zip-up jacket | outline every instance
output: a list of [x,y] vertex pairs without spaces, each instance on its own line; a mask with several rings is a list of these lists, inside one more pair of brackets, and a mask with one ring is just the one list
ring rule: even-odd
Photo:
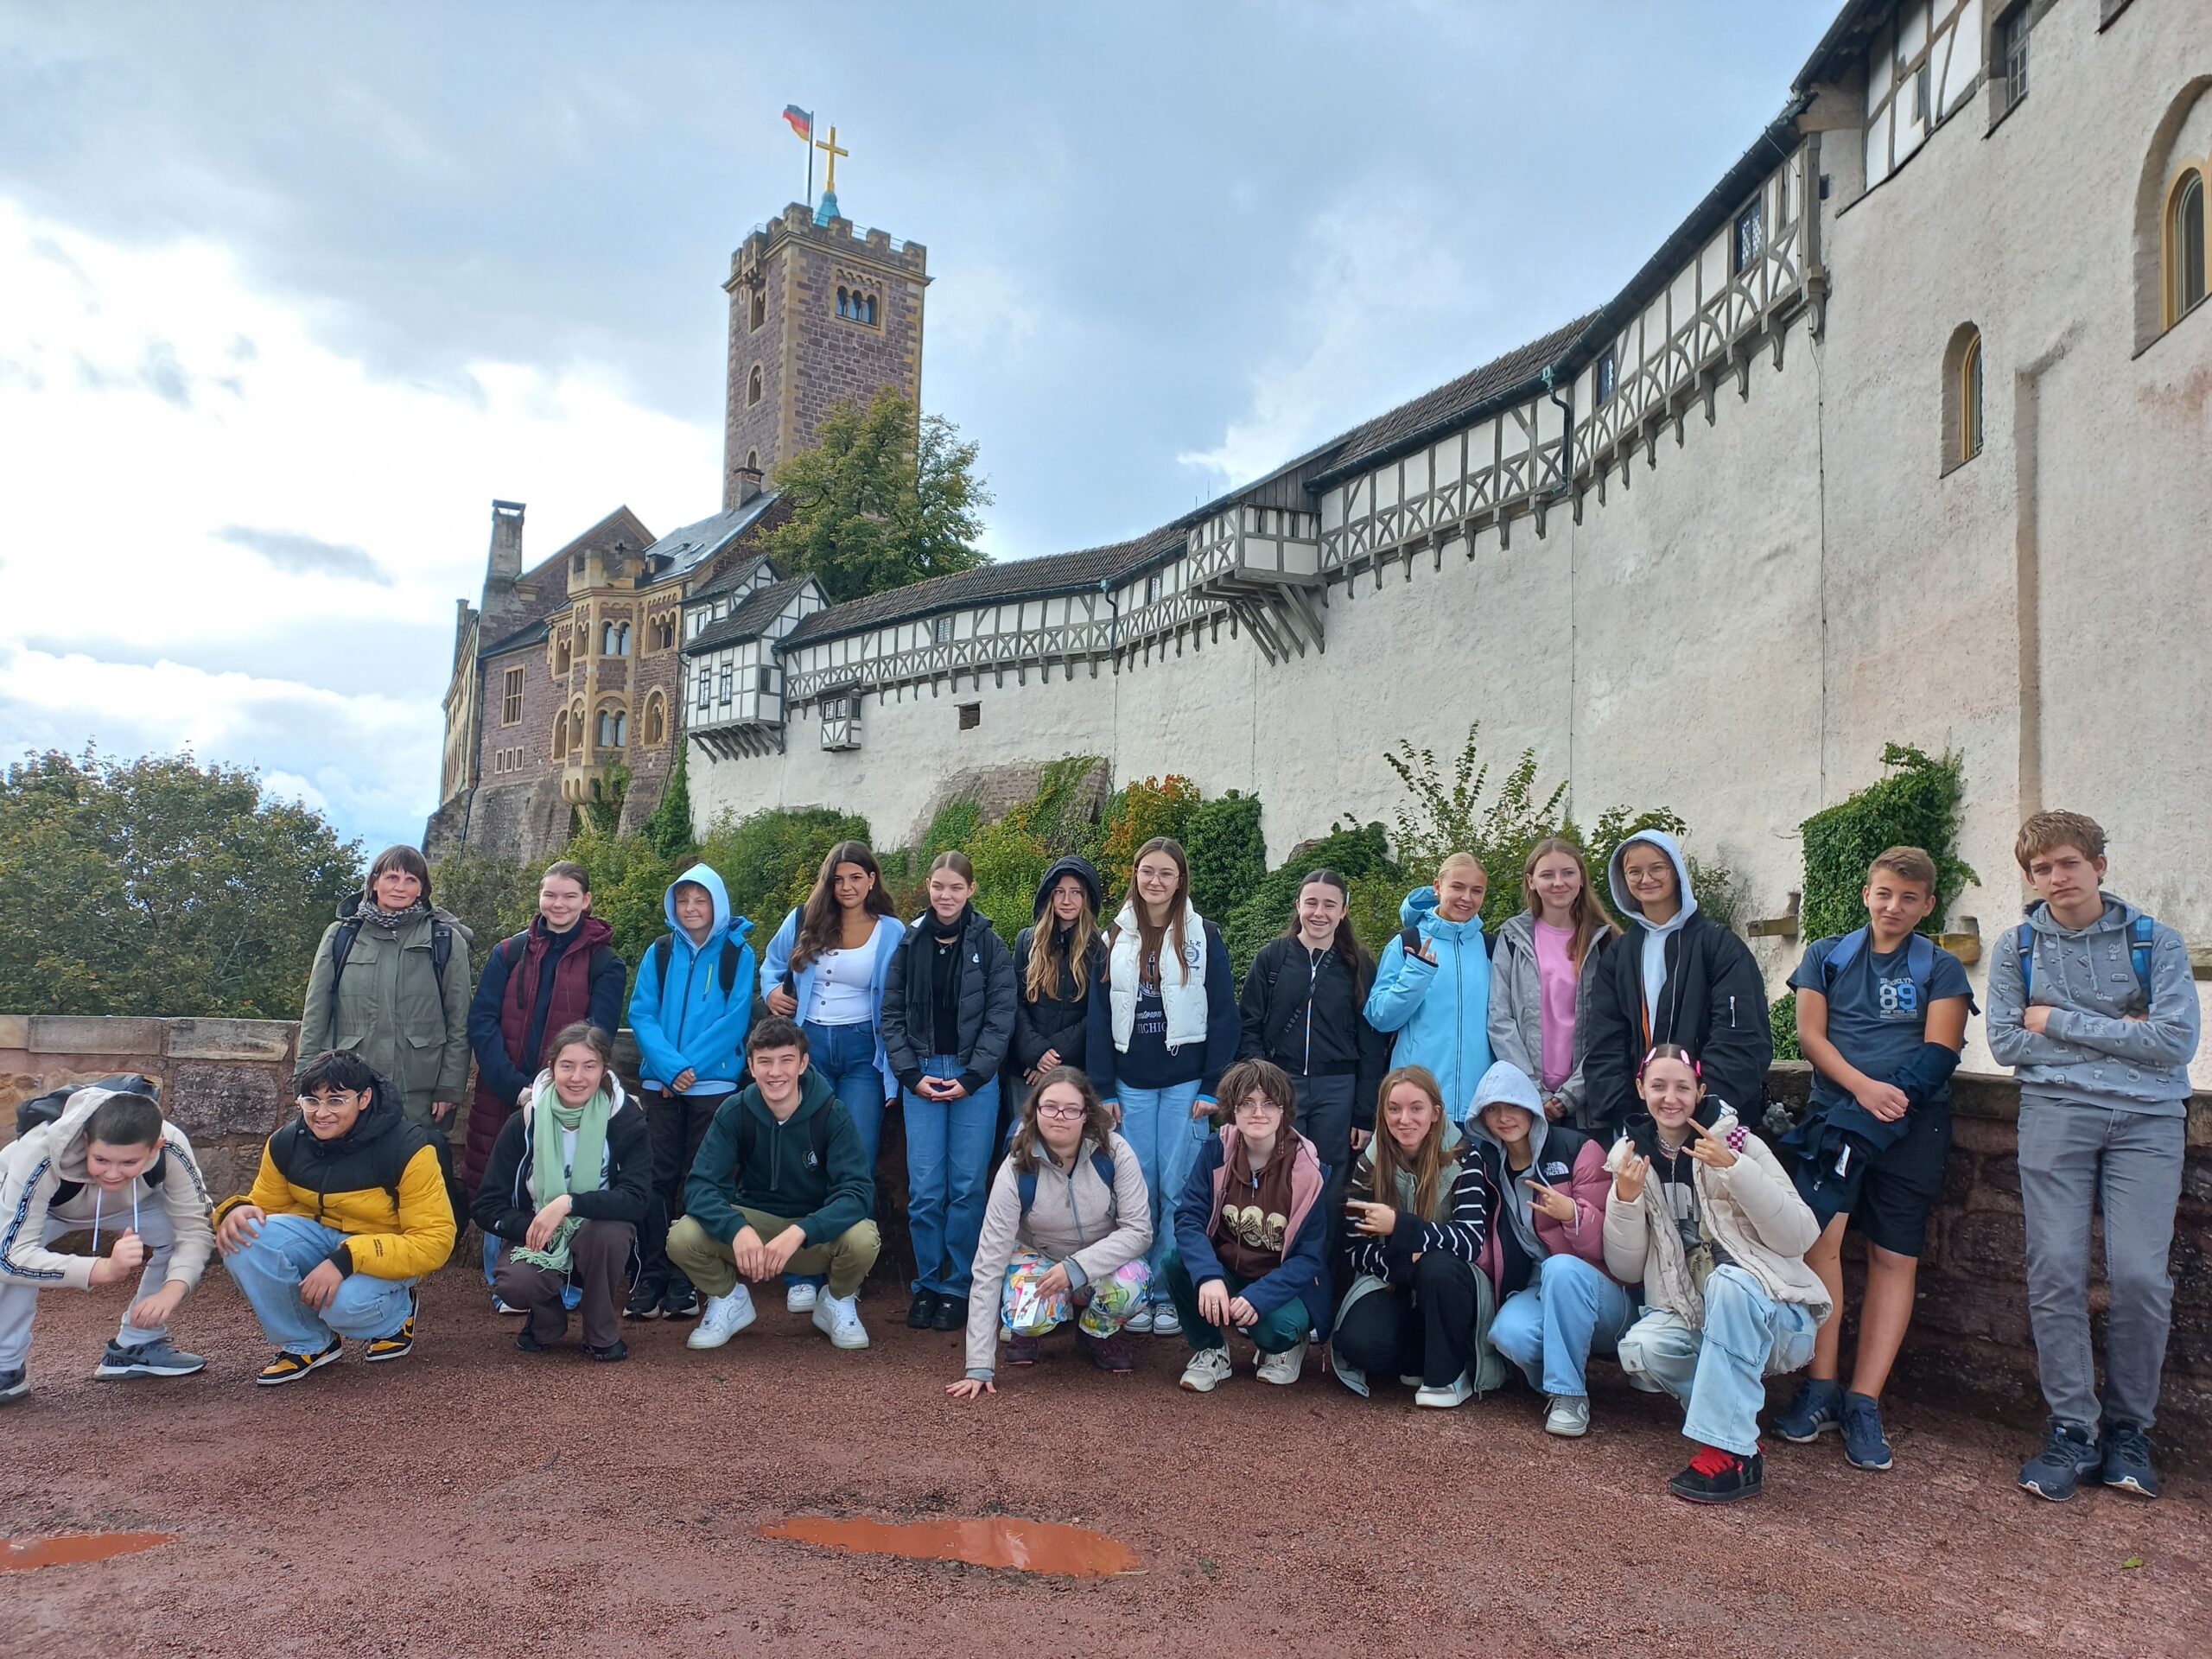
[[973,1262],[966,1335],[966,1376],[991,1378],[1006,1273],[1015,1249],[1027,1249],[1066,1267],[1072,1287],[1079,1288],[1145,1255],[1154,1237],[1145,1177],[1133,1149],[1117,1132],[1108,1137],[1115,1178],[1109,1189],[1093,1165],[1098,1142],[1086,1136],[1078,1149],[1072,1171],[1062,1167],[1039,1147],[1033,1205],[1026,1215],[1020,1207],[1020,1173],[1012,1156],[1001,1160],[990,1187]]
[[1033,1001],[1027,991],[1030,954],[1040,932],[1049,940],[1061,925],[1048,912],[1052,895],[1062,878],[1072,875],[1083,885],[1094,925],[1101,905],[1101,886],[1096,872],[1086,859],[1071,855],[1053,861],[1039,883],[1033,906],[1034,925],[1019,931],[1013,950],[1017,998],[1014,1028],[1007,1062],[1016,1085],[1047,1052],[1056,1052],[1064,1065],[1085,1066],[1088,1019],[1092,999],[1103,994],[1109,954],[1103,931],[1094,929],[1090,960],[1074,969],[1064,964],[1057,984],[1049,988],[1046,995]]
[[[298,1053],[304,1059],[332,1049],[350,1049],[395,1084],[419,1121],[435,1101],[461,1102],[467,1088],[470,1058],[471,933],[450,913],[425,906],[390,928],[356,918],[374,908],[359,892],[347,895],[318,944],[302,1005]],[[441,922],[453,931],[449,953],[442,978],[435,963],[435,926]],[[355,928],[341,972],[336,968],[335,941],[350,923]]]
[[[751,1022],[756,964],[749,942],[750,921],[732,915],[724,882],[711,867],[699,862],[683,872],[665,892],[664,904],[671,934],[645,951],[629,1005],[630,1023],[639,1046],[641,1084],[649,1090],[664,1090],[687,1068],[696,1074],[689,1093],[727,1093],[737,1082],[744,1068],[743,1046]],[[702,887],[712,899],[712,920],[704,940],[695,944],[676,918],[675,888],[686,883]],[[726,940],[737,948],[737,961],[727,992],[722,983],[721,962]],[[664,953],[668,961],[664,976],[659,965]]]
[[[1534,916],[1525,911],[1507,919],[1499,929],[1492,960],[1487,1028],[1493,1059],[1510,1061],[1541,1085],[1542,1053],[1541,986],[1536,953]],[[1577,976],[1572,1071],[1554,1092],[1567,1109],[1563,1121],[1586,1132],[1591,1130],[1583,1064],[1589,1046],[1591,1003],[1600,963],[1616,937],[1609,928],[1601,928],[1590,939]]]
[[466,1189],[474,1191],[499,1128],[550,1057],[543,1052],[551,1037],[569,1024],[586,1019],[613,1036],[622,1020],[626,966],[610,946],[611,927],[588,913],[564,935],[552,934],[542,915],[534,916],[527,931],[503,941],[488,951],[468,1014],[469,1040],[477,1062],[477,1082],[468,1117],[461,1179]]
[[[1332,1299],[1325,1277],[1325,1217],[1321,1198],[1326,1173],[1311,1141],[1290,1130],[1297,1141],[1293,1173],[1291,1211],[1286,1219],[1281,1261],[1276,1268],[1247,1285],[1241,1294],[1262,1317],[1296,1297],[1303,1300],[1309,1328],[1327,1331]],[[1225,1198],[1231,1153],[1239,1133],[1232,1122],[1201,1145],[1173,1214],[1174,1246],[1194,1287],[1226,1277],[1211,1239]]]
[[251,1204],[270,1215],[296,1215],[347,1235],[325,1258],[344,1274],[358,1271],[382,1280],[411,1280],[435,1271],[451,1255],[458,1230],[442,1166],[429,1128],[405,1122],[389,1081],[378,1075],[372,1085],[370,1100],[347,1133],[328,1141],[317,1140],[297,1114],[268,1139],[251,1192],[225,1199],[216,1209],[216,1224],[240,1204]]
[[164,1120],[157,1159],[127,1188],[111,1193],[99,1188],[86,1168],[86,1122],[113,1091],[90,1086],[71,1094],[56,1120],[39,1126],[0,1150],[0,1285],[88,1289],[94,1257],[59,1254],[44,1248],[44,1224],[49,1217],[91,1226],[97,1216],[101,1230],[111,1238],[130,1228],[136,1207],[160,1207],[174,1234],[165,1278],[190,1287],[197,1284],[213,1249],[209,1195],[188,1139],[179,1127]]
[[807,1245],[829,1243],[874,1213],[874,1185],[857,1130],[849,1114],[822,1073],[810,1067],[800,1077],[800,1102],[789,1118],[779,1123],[755,1084],[728,1099],[715,1112],[685,1183],[685,1211],[717,1242],[730,1244],[746,1224],[741,1206],[797,1221]]
[[1479,915],[1465,922],[1449,922],[1437,914],[1435,889],[1426,886],[1407,896],[1400,918],[1436,959],[1433,964],[1406,951],[1404,936],[1392,939],[1381,957],[1365,1008],[1366,1019],[1378,1031],[1395,1034],[1390,1063],[1394,1067],[1417,1065],[1427,1068],[1440,1086],[1446,1115],[1454,1123],[1464,1122],[1476,1086],[1491,1062],[1488,1033],[1490,960]]
[[[605,1185],[598,1190],[573,1194],[570,1214],[582,1220],[601,1219],[643,1224],[652,1196],[652,1156],[645,1111],[625,1095],[619,1080],[610,1073],[607,1080],[613,1099],[607,1128]],[[518,1109],[501,1129],[472,1206],[472,1217],[484,1232],[518,1243],[525,1237],[537,1213],[552,1196],[537,1197],[528,1190],[534,1166],[533,1113]],[[539,1077],[536,1089],[541,1097],[554,1088],[550,1071]]]
[[1313,951],[1296,935],[1283,935],[1259,950],[1247,975],[1242,998],[1240,1058],[1266,1058],[1294,1077],[1353,1077],[1352,1126],[1371,1131],[1380,1080],[1389,1068],[1390,1039],[1370,1025],[1365,1014],[1363,991],[1332,946]]
[[[1013,1033],[1017,993],[1011,955],[983,914],[969,905],[961,914],[957,950],[957,1033],[963,1084],[971,1096],[1000,1071]],[[942,925],[932,912],[925,912],[911,923],[892,953],[884,987],[880,1034],[887,1060],[899,1085],[911,1091],[920,1080],[924,1062],[934,1056],[934,1013],[931,1001],[934,943]]]
[[[1526,1287],[1539,1260],[1552,1254],[1573,1255],[1604,1270],[1603,1224],[1607,1184],[1605,1146],[1568,1125],[1548,1122],[1534,1081],[1509,1061],[1496,1062],[1480,1086],[1466,1128],[1474,1143],[1474,1156],[1490,1188],[1497,1217],[1484,1244],[1480,1264],[1497,1292],[1499,1302]],[[1482,1119],[1484,1109],[1496,1104],[1516,1105],[1529,1116],[1530,1165],[1518,1173],[1512,1168],[1506,1147]],[[1576,1211],[1573,1221],[1558,1223],[1535,1205],[1522,1184],[1533,1179],[1568,1196]],[[1533,1238],[1534,1251],[1520,1230],[1524,1220]]]

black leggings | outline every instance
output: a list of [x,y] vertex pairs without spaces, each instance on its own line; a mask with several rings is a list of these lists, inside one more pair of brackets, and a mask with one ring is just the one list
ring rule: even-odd
[[661,1290],[683,1275],[670,1264],[665,1251],[666,1235],[674,1220],[684,1213],[683,1185],[715,1112],[728,1094],[675,1096],[655,1090],[645,1095],[645,1108],[653,1166],[652,1198],[637,1241],[640,1265],[639,1282]]
[[1342,1361],[1367,1374],[1371,1381],[1419,1375],[1426,1387],[1447,1387],[1470,1370],[1478,1310],[1474,1268],[1458,1257],[1430,1249],[1414,1264],[1410,1282],[1370,1290],[1346,1310],[1332,1338],[1332,1350]]

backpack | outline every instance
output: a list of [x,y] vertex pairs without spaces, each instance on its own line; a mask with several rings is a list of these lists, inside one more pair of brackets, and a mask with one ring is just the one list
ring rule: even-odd
[[[329,993],[329,1020],[331,1032],[336,1033],[339,1007],[340,983],[352,949],[365,922],[357,914],[341,919],[332,944],[332,973]],[[452,950],[454,932],[451,925],[432,915],[432,966],[441,993]]]
[[[1906,949],[1906,969],[1916,988],[1918,1006],[1924,1013],[1929,1001],[1928,993],[1935,966],[1935,944],[1926,935],[1915,931],[1909,936]],[[1844,969],[1850,965],[1868,943],[1871,930],[1864,925],[1841,937],[1822,965],[1822,995],[1826,996]]]
[[[719,977],[721,989],[726,999],[732,994],[742,956],[734,938],[725,934],[721,943],[719,963]],[[658,940],[652,949],[657,980],[664,987],[672,955],[674,936],[671,934]]]
[[[2129,927],[2131,964],[2141,991],[2146,1014],[2153,1004],[2152,972],[2155,921],[2151,917],[2138,916]],[[2028,1004],[2032,976],[2032,925],[2024,922],[2016,928],[2014,938],[2022,980],[2022,1006]]]
[[[143,1074],[111,1074],[92,1081],[71,1084],[50,1090],[19,1103],[15,1112],[16,1135],[19,1139],[36,1128],[58,1121],[70,1096],[81,1089],[97,1088],[116,1092],[137,1093],[158,1100],[158,1085]],[[158,1179],[159,1162],[146,1176],[149,1181]]]
[[400,1201],[400,1182],[405,1169],[422,1143],[430,1144],[435,1153],[447,1197],[454,1218],[456,1241],[466,1230],[470,1219],[470,1207],[454,1169],[451,1141],[431,1127],[412,1126],[421,1130],[421,1140],[405,1133],[388,1137],[386,1142],[398,1153],[378,1184],[390,1195],[397,1214]]
[[[1033,1206],[1036,1195],[1038,1180],[1036,1169],[1017,1171],[1017,1187],[1021,1217],[1026,1219]],[[1091,1166],[1105,1184],[1110,1198],[1115,1192],[1115,1164],[1110,1150],[1103,1147],[1095,1149],[1090,1160]]]

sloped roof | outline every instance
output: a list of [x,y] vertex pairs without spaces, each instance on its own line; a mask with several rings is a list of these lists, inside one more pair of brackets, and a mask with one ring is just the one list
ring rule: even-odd
[[709,626],[683,649],[688,656],[760,636],[792,599],[809,584],[810,578],[796,577],[766,584],[745,598],[729,615]]
[[653,534],[626,505],[620,506],[556,552],[524,573],[524,582],[555,568],[577,552],[594,550],[605,553],[620,542],[629,553],[635,553],[654,541]]
[[721,574],[692,590],[687,597],[686,604],[718,596],[741,586],[757,572],[766,567],[771,580],[775,579],[773,569],[766,554],[756,554],[751,557],[741,560]]
[[1016,597],[1031,598],[1096,588],[1099,585],[1172,556],[1185,547],[1186,520],[1180,520],[1146,535],[1115,544],[988,565],[978,569],[944,575],[826,608],[804,619],[782,642],[787,646],[937,612]]
[[668,533],[645,549],[650,570],[661,560],[668,561],[665,569],[655,570],[656,580],[683,575],[718,554],[753,525],[777,498],[775,493],[763,493],[741,505]]
[[[541,644],[548,638],[550,632],[550,620],[543,618],[525,627],[480,649],[478,655],[480,661],[514,650]],[[568,607],[564,606],[560,610],[564,612]]]

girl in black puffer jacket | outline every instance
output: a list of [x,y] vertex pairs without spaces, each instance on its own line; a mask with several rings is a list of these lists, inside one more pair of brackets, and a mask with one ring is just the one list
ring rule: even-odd
[[1059,1066],[1085,1069],[1085,1025],[1090,995],[1105,975],[1109,953],[1097,920],[1103,889],[1095,868],[1081,856],[1068,856],[1053,863],[1038,885],[1033,908],[1035,925],[1020,931],[1013,951],[1017,994],[1014,1033],[1007,1055],[1008,1077],[1001,1098],[1018,1103],[1041,1076]]

